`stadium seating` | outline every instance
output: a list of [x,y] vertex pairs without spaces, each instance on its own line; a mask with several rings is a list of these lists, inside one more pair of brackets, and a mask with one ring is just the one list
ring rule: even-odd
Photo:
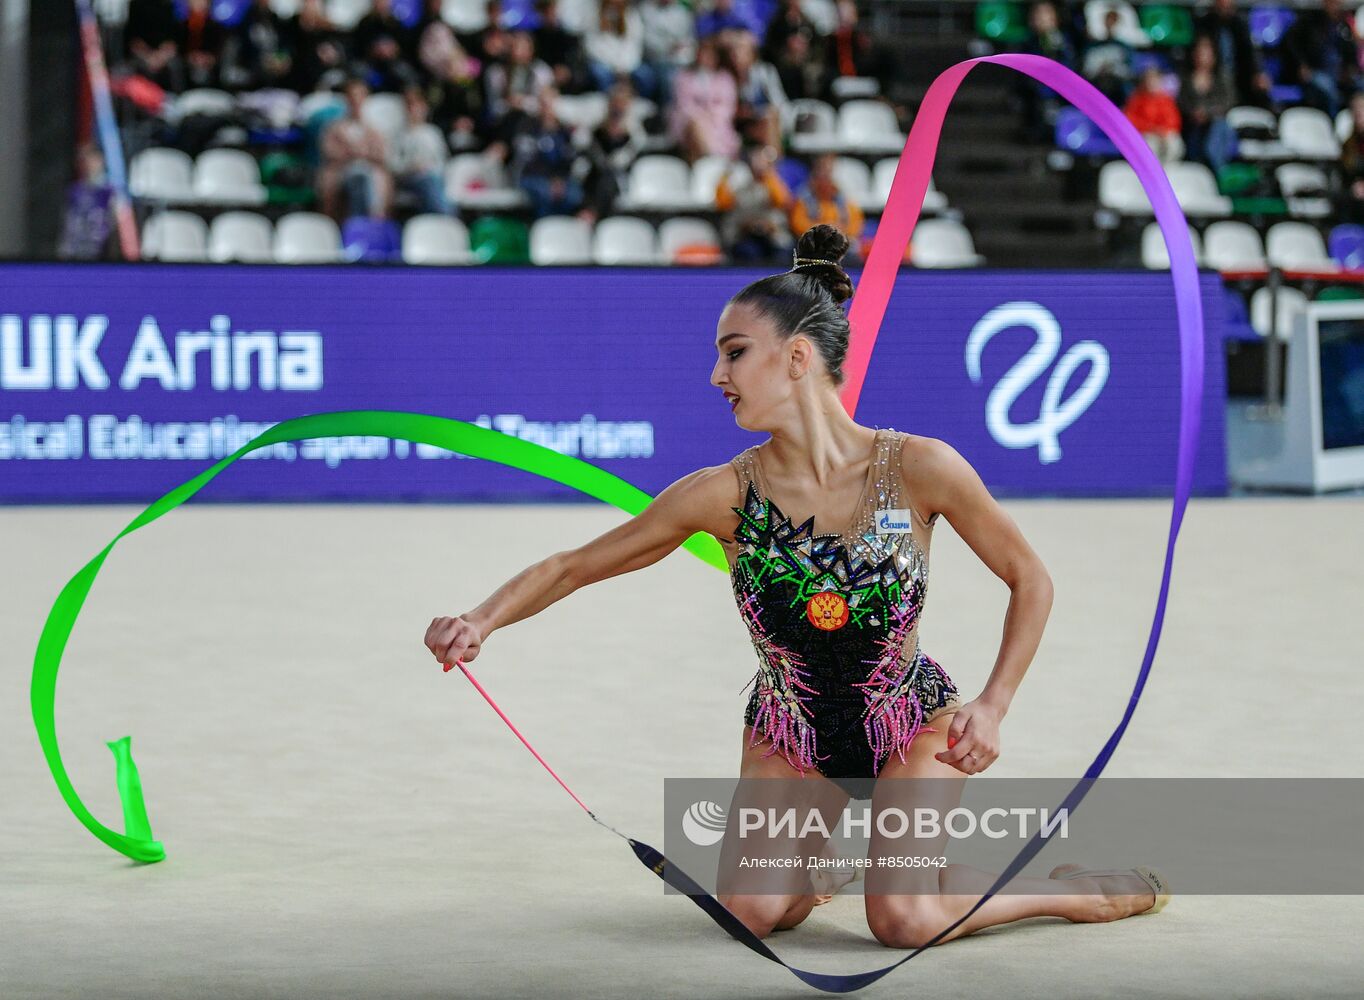
[[1265,269],[1268,265],[1262,240],[1258,232],[1249,224],[1238,221],[1221,221],[1210,224],[1203,234],[1204,261],[1208,266],[1224,271]]
[[153,147],[144,150],[134,156],[130,164],[129,177],[129,189],[133,196],[151,201],[174,202],[186,202],[194,200],[193,179],[193,161],[187,153],[176,149]]
[[1224,217],[1231,214],[1232,206],[1231,200],[1219,192],[1216,180],[1209,168],[1200,163],[1190,162],[1177,162],[1166,165],[1166,171],[1177,199],[1186,215],[1198,217]]
[[312,264],[340,262],[343,258],[340,230],[333,220],[322,214],[310,212],[295,212],[283,216],[276,225],[274,237],[274,259],[277,263],[290,264]]
[[530,263],[538,265],[583,265],[592,263],[592,225],[573,216],[551,215],[538,219],[531,225],[529,233],[529,247]]
[[1118,39],[1135,48],[1145,48],[1151,46],[1151,39],[1142,26],[1136,10],[1133,5],[1122,0],[1087,0],[1084,7],[1085,28],[1090,38],[1101,38],[1105,36],[1104,19],[1110,9],[1117,10],[1119,19],[1115,32]]
[[645,220],[630,216],[612,216],[599,221],[594,229],[592,253],[593,261],[600,265],[621,265],[625,264],[650,265],[659,263],[657,234],[653,226]]
[[208,256],[213,262],[268,263],[273,260],[273,226],[269,219],[256,213],[243,211],[232,211],[223,213],[214,218],[209,227]]
[[1336,137],[1331,119],[1322,110],[1306,107],[1296,107],[1285,109],[1279,120],[1280,140],[1295,157],[1308,160],[1337,160],[1340,154],[1342,144]]
[[680,252],[689,247],[712,247],[718,253],[722,247],[718,232],[712,224],[704,219],[691,217],[674,217],[665,220],[660,226],[658,235],[660,256],[665,263],[678,263]]
[[[1158,224],[1153,222],[1146,225],[1142,231],[1141,254],[1143,267],[1154,270],[1164,270],[1170,267],[1168,251],[1163,235]],[[1188,230],[1194,251],[1195,259],[1199,264],[1203,263],[1202,240],[1197,230],[1190,226]]]
[[260,178],[260,171],[256,161],[248,152],[232,149],[211,149],[201,154],[194,163],[193,180],[193,194],[200,202],[249,205],[264,205],[267,200],[267,192]]
[[1267,259],[1271,265],[1287,269],[1306,270],[1337,270],[1338,266],[1328,253],[1321,233],[1313,226],[1307,223],[1294,221],[1285,221],[1273,225],[1266,233],[1265,242]]
[[1280,287],[1275,309],[1270,305],[1273,294],[1269,288],[1261,287],[1252,294],[1250,306],[1251,327],[1263,337],[1269,337],[1272,328],[1277,331],[1279,339],[1286,340],[1290,336],[1297,317],[1308,305],[1307,296],[1300,290],[1289,287]]
[[473,262],[468,228],[459,220],[445,215],[421,214],[409,220],[403,229],[402,258],[405,263],[417,265],[461,265]]
[[903,148],[907,137],[900,132],[893,107],[883,102],[874,100],[850,100],[838,108],[837,127],[838,149],[844,152],[869,154],[884,153],[899,153]]
[[1334,227],[1329,235],[1328,242],[1329,251],[1333,259],[1343,268],[1354,269],[1364,268],[1364,226],[1347,224]]
[[159,212],[148,219],[143,228],[141,248],[144,259],[172,262],[204,262],[207,258],[208,228],[203,219],[191,213],[181,211],[170,210]]
[[927,219],[917,223],[911,239],[911,259],[914,266],[924,268],[955,268],[978,267],[985,263],[984,258],[976,252],[970,233],[961,223],[946,219]]
[[647,211],[664,212],[680,210],[685,211],[698,206],[692,192],[691,170],[686,161],[676,156],[660,154],[648,154],[637,158],[630,169],[625,191],[617,201],[617,208],[626,211]]

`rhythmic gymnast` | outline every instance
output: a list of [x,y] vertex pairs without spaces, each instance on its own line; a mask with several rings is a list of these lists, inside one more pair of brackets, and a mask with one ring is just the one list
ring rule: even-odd
[[[740,427],[771,436],[722,465],[699,469],[668,486],[642,513],[584,546],[550,556],[515,576],[470,612],[432,620],[424,641],[439,663],[472,662],[494,630],[529,617],[586,585],[652,565],[701,530],[716,536],[726,553],[733,592],[759,658],[742,730],[740,778],[804,778],[803,782],[740,782],[722,852],[719,901],[759,937],[798,925],[839,886],[792,867],[782,891],[737,891],[733,819],[743,802],[773,803],[752,788],[777,788],[820,810],[831,830],[860,780],[873,779],[872,810],[895,806],[909,814],[929,800],[941,815],[958,805],[966,776],[986,771],[1000,754],[1000,723],[1037,649],[1053,600],[1052,582],[1040,559],[964,458],[942,440],[856,424],[839,400],[850,330],[843,306],[854,290],[840,263],[850,245],[839,229],[819,224],[801,236],[792,270],[752,282],[733,296],[719,316],[712,384],[722,391]],[[948,673],[919,646],[932,528],[942,516],[1012,592],[997,661],[980,695],[965,703]],[[995,894],[943,941],[988,927],[1034,916],[1059,916],[1076,923],[1109,921],[1163,908],[1170,895],[1161,875],[1148,867],[1104,871],[1072,863],[1054,868],[1048,878],[1015,878],[1008,894]],[[919,948],[969,910],[997,877],[965,864],[914,869],[866,867],[865,906],[869,928],[878,941],[893,948]],[[794,837],[772,836],[764,849],[790,857],[811,853]],[[871,831],[871,858],[902,852],[877,827]],[[943,854],[939,841],[914,840],[916,855]],[[932,782],[882,781],[895,778],[940,779]]]

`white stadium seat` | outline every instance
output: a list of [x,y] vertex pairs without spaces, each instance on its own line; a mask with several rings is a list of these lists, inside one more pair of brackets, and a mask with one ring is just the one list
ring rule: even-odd
[[209,228],[208,257],[215,262],[270,263],[273,259],[273,224],[264,216],[253,212],[233,211],[220,214],[212,222]]
[[1271,291],[1266,287],[1261,287],[1251,296],[1250,311],[1251,326],[1263,337],[1268,337],[1271,332],[1271,326],[1275,326],[1279,339],[1287,339],[1291,333],[1297,316],[1307,308],[1308,299],[1302,291],[1289,287],[1281,287],[1278,292],[1276,308],[1272,311],[1278,322],[1271,323]]
[[716,193],[720,180],[729,174],[732,184],[751,179],[751,172],[746,164],[735,162],[726,157],[715,155],[701,157],[691,166],[692,197],[698,208],[714,206]]
[[274,241],[274,258],[276,262],[288,264],[330,263],[342,261],[342,247],[339,229],[333,220],[322,214],[311,212],[294,212],[281,217],[276,225]]
[[1284,159],[1292,155],[1279,139],[1279,120],[1273,111],[1253,106],[1237,106],[1229,110],[1226,121],[1238,137],[1238,156],[1242,159],[1254,161]]
[[1194,162],[1177,162],[1164,165],[1177,199],[1185,214],[1200,217],[1225,217],[1232,213],[1232,200],[1219,192],[1215,177],[1207,166]]
[[[882,210],[887,202],[899,161],[899,157],[887,157],[877,161],[873,169],[871,204],[878,210]],[[924,197],[922,211],[929,214],[942,213],[947,207],[948,203],[946,198],[935,186],[931,177]]]
[[[786,108],[786,119],[783,123],[783,130],[791,135],[792,149],[797,152],[808,154],[836,150],[838,146],[838,114],[830,104],[816,99],[803,98],[790,101]],[[797,125],[804,125],[808,131],[796,131]]]
[[529,229],[529,251],[531,263],[538,265],[584,265],[592,262],[592,225],[584,220],[569,215],[552,215],[537,219]]
[[267,192],[260,179],[259,167],[253,156],[243,150],[229,149],[211,149],[202,153],[195,162],[194,169],[193,187],[196,198],[203,202],[230,204],[263,205],[267,199]]
[[404,227],[402,235],[402,258],[405,263],[416,265],[457,265],[473,263],[468,230],[462,221],[449,216],[434,214],[421,214],[410,219]]
[[608,97],[604,92],[595,91],[582,94],[560,94],[555,103],[556,114],[562,123],[573,128],[579,128],[591,131],[604,122],[608,112]]
[[618,207],[628,209],[665,211],[671,209],[689,209],[697,206],[693,198],[690,169],[686,161],[674,156],[659,154],[652,154],[638,157],[630,169],[625,192],[619,200]]
[[526,195],[519,189],[510,186],[501,164],[478,153],[464,153],[453,156],[446,166],[445,179],[445,192],[451,202],[463,208],[494,210],[518,208],[528,203]]
[[172,202],[188,202],[194,200],[192,179],[193,171],[193,162],[187,153],[177,149],[153,147],[141,151],[133,157],[130,168],[129,183],[130,191],[133,196],[145,199]]
[[177,262],[204,262],[207,258],[207,226],[203,219],[194,214],[181,211],[163,211],[147,219],[142,234],[142,255],[144,259]]
[[855,203],[864,210],[872,210],[874,201],[870,168],[862,161],[853,157],[840,156],[835,159],[833,170],[833,179],[840,193],[847,199]]
[[299,124],[306,124],[310,117],[325,108],[333,108],[344,109],[346,105],[344,96],[332,91],[320,90],[302,96],[295,111],[295,121]]
[[337,28],[348,31],[354,28],[358,23],[370,10],[372,6],[372,0],[326,0],[325,11],[328,18]]
[[1286,163],[1275,169],[1275,177],[1286,200],[1291,215],[1296,217],[1325,218],[1331,215],[1333,208],[1330,192],[1330,182],[1325,172],[1320,167],[1298,163]]
[[874,100],[853,100],[845,103],[838,109],[837,135],[840,150],[848,152],[887,153],[900,153],[907,139],[900,131],[894,110],[889,104]]
[[659,227],[659,251],[663,262],[672,262],[678,250],[682,247],[692,245],[708,245],[717,248],[722,247],[718,233],[713,225],[704,219],[684,217],[666,219]]
[[1302,222],[1287,221],[1278,223],[1270,227],[1265,236],[1266,255],[1271,265],[1287,269],[1338,271],[1340,266],[1329,256],[1321,233],[1312,225]]
[[[1141,253],[1143,267],[1154,270],[1170,269],[1168,252],[1163,235],[1157,223],[1153,222],[1146,225],[1142,232]],[[1203,263],[1202,241],[1197,231],[1191,225],[1188,230],[1193,247],[1196,262]]]
[[1203,235],[1204,262],[1207,266],[1222,271],[1255,270],[1267,268],[1267,263],[1263,243],[1258,232],[1247,223],[1236,221],[1219,221],[1208,226]]
[[953,268],[978,267],[985,263],[984,258],[976,252],[970,233],[961,223],[947,219],[927,219],[917,223],[911,239],[911,259],[913,266],[924,268]]
[[174,97],[165,113],[168,121],[177,122],[193,114],[199,114],[219,116],[230,116],[236,111],[236,100],[229,92],[212,88],[197,88],[185,91]]
[[657,234],[652,225],[644,219],[630,216],[611,216],[598,221],[593,234],[593,261],[600,265],[620,265],[624,264],[651,265],[658,264]]
[[1349,139],[1354,130],[1353,117],[1350,108],[1346,107],[1341,109],[1336,116],[1334,123],[1334,129],[1337,139],[1343,144]]
[[1119,19],[1115,33],[1119,40],[1135,48],[1145,48],[1151,45],[1150,38],[1141,27],[1139,18],[1133,5],[1122,0],[1087,0],[1084,10],[1086,32],[1092,40],[1104,38],[1104,20],[1110,8],[1118,11]]
[[1314,108],[1294,107],[1285,110],[1279,120],[1280,139],[1293,155],[1301,159],[1316,160],[1337,160],[1341,151],[1341,143],[1336,137],[1332,121],[1324,112]]
[[1099,172],[1098,192],[1100,205],[1124,215],[1152,215],[1153,211],[1148,198],[1132,167],[1124,159],[1104,163]]
[[361,109],[361,120],[370,125],[380,132],[391,146],[394,140],[404,129],[406,122],[406,112],[403,99],[400,95],[391,93],[372,93],[366,97]]

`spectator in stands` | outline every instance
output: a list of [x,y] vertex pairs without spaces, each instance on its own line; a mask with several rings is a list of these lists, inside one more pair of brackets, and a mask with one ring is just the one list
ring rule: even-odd
[[541,22],[534,32],[535,50],[553,72],[555,84],[562,92],[578,93],[588,88],[591,82],[587,75],[581,43],[578,36],[564,27],[559,19],[558,0],[536,0],[535,7]]
[[761,24],[750,8],[738,9],[735,0],[713,0],[711,10],[696,16],[696,30],[698,39],[703,39],[728,31],[750,31],[761,37],[766,25]]
[[290,87],[303,95],[323,87],[332,87],[340,82],[346,55],[340,34],[333,23],[326,16],[322,0],[303,0],[299,11],[288,23],[287,27],[293,59],[293,72],[290,78]]
[[640,94],[652,98],[658,93],[654,73],[644,61],[644,38],[643,23],[637,9],[627,6],[626,0],[599,0],[598,16],[584,33],[584,49],[587,56],[589,72],[598,90],[608,91],[619,75],[629,76]]
[[734,156],[739,152],[740,140],[734,124],[737,107],[737,92],[734,77],[721,68],[716,40],[712,37],[704,37],[698,41],[696,58],[693,66],[678,73],[674,80],[674,100],[669,109],[669,134],[682,148],[685,157],[692,161],[706,155]]
[[218,83],[220,55],[224,47],[226,32],[222,25],[211,16],[210,0],[190,0],[184,21],[179,23],[176,35],[177,46],[184,65],[185,82],[187,87],[216,87]]
[[1120,22],[1120,16],[1116,8],[1110,8],[1105,14],[1102,38],[1093,39],[1083,54],[1081,74],[1115,104],[1121,107],[1125,102],[1131,87],[1132,65],[1132,48],[1117,36],[1117,28]]
[[390,0],[372,0],[371,10],[355,26],[352,36],[354,53],[369,66],[371,82],[376,90],[401,91],[420,80],[415,69],[417,43],[412,31],[392,12]]
[[761,145],[780,146],[782,141],[782,127],[789,103],[777,71],[768,63],[758,61],[758,46],[756,37],[747,30],[728,33],[728,43],[725,47],[728,67],[735,80],[737,100],[735,127],[747,140]]
[[1172,162],[1182,159],[1184,146],[1180,133],[1182,122],[1178,106],[1166,90],[1162,73],[1158,67],[1150,66],[1142,73],[1138,87],[1126,103],[1124,112],[1162,162]]
[[1235,102],[1235,89],[1229,74],[1218,62],[1217,49],[1209,36],[1197,36],[1191,54],[1191,66],[1181,83],[1178,103],[1183,126],[1183,134],[1187,158],[1206,164],[1215,171],[1230,161],[1236,153],[1236,136],[1225,117]]
[[1358,85],[1360,78],[1359,53],[1352,26],[1340,0],[1324,0],[1319,11],[1304,10],[1285,34],[1282,45],[1286,54],[1285,69],[1293,80],[1302,84],[1305,102],[1324,111],[1334,117]]
[[[760,263],[790,252],[793,242],[787,219],[794,202],[793,195],[776,169],[778,150],[772,146],[750,145],[744,149],[743,160],[748,170],[728,170],[718,184],[715,199],[716,207],[722,214],[720,225],[723,245],[734,261]],[[801,38],[801,34],[793,33],[787,39]]]
[[184,87],[182,67],[177,57],[176,35],[178,26],[171,0],[130,0],[124,28],[125,54],[130,61],[135,72],[142,74],[167,90],[178,91]]
[[691,65],[695,58],[696,40],[695,21],[691,10],[677,0],[642,0],[639,10],[644,29],[644,46],[645,60],[655,76],[657,83],[657,103],[665,106],[671,99],[673,78],[678,70]]
[[[456,149],[468,149],[485,144],[492,138],[486,129],[478,130],[478,123],[483,120],[483,89],[479,75],[481,67],[478,60],[467,53],[448,24],[438,17],[427,20],[419,38],[419,63],[432,78],[427,93],[433,121],[443,132],[450,134],[450,143]],[[442,0],[429,0],[428,10],[441,7]]]
[[1352,121],[1351,133],[1342,146],[1340,165],[1343,183],[1343,190],[1339,208],[1341,221],[1357,224],[1364,224],[1364,93],[1357,92],[1351,96],[1349,104]]
[[292,60],[285,20],[272,9],[270,0],[255,0],[239,22],[230,30],[223,55],[223,80],[225,85],[235,89],[252,90],[284,86],[292,70]]
[[[321,142],[322,164],[318,174],[318,192],[322,210],[339,221],[347,215],[366,215],[376,218],[388,217],[392,193],[392,178],[387,167],[387,147],[383,135],[361,118],[361,111],[371,89],[361,76],[347,78],[344,88],[347,113],[329,124],[323,133]],[[341,203],[343,193],[345,199],[344,214]]]
[[878,51],[870,34],[860,27],[857,7],[853,0],[838,0],[837,9],[838,22],[834,30],[828,37],[826,59],[833,78],[842,77],[873,77],[880,80],[881,74]]
[[510,144],[512,152],[512,177],[529,198],[536,218],[551,214],[573,214],[582,204],[584,195],[580,184],[572,174],[576,154],[570,129],[560,122],[555,112],[557,89],[550,85],[542,94],[535,117],[526,119]]
[[102,153],[97,145],[93,142],[84,144],[79,151],[76,181],[68,189],[67,203],[57,255],[63,260],[99,260],[107,257],[114,221],[112,207],[113,189],[107,178]]
[[592,132],[592,139],[586,155],[591,167],[584,183],[585,205],[579,216],[593,222],[610,212],[624,185],[624,179],[643,146],[646,136],[632,112],[634,90],[628,80],[622,79],[613,85],[609,95],[606,119]]
[[783,89],[789,99],[793,100],[822,98],[826,93],[829,82],[823,57],[812,51],[807,36],[801,32],[791,32],[785,35],[784,48],[772,64],[777,73]]
[[793,240],[816,224],[827,223],[838,227],[855,246],[864,226],[864,214],[857,204],[843,195],[833,178],[836,156],[831,152],[814,157],[808,180],[796,194],[788,221]]
[[460,43],[485,66],[505,58],[510,41],[504,23],[501,0],[487,0],[485,7],[487,25],[483,28],[460,38]]
[[[1029,36],[1021,48],[1025,53],[1047,57],[1073,70],[1076,66],[1075,49],[1069,37],[1061,30],[1057,9],[1053,3],[1044,0],[1031,7],[1029,19]],[[1030,141],[1045,142],[1049,137],[1062,101],[1054,91],[1039,82],[1020,74],[1016,86],[1023,105],[1025,130]]]
[[1258,53],[1253,43],[1246,18],[1238,11],[1235,0],[1214,0],[1212,8],[1195,19],[1196,34],[1209,36],[1214,44],[1220,65],[1231,76],[1235,89],[1236,103],[1271,108],[1273,104],[1270,94],[1271,82],[1261,63]]
[[397,188],[411,192],[417,197],[421,212],[443,214],[449,210],[444,190],[444,170],[450,151],[441,132],[430,120],[430,108],[420,87],[414,84],[404,92],[406,125],[394,140],[390,165]]
[[508,142],[527,120],[536,117],[544,92],[553,86],[553,72],[546,63],[536,57],[533,38],[528,31],[511,32],[507,61],[492,64],[484,72],[485,114],[485,130]]
[[818,53],[822,60],[822,48],[819,44],[820,32],[804,11],[800,0],[781,0],[766,28],[762,52],[764,58],[775,64],[787,48],[787,39],[793,35],[800,35],[805,39],[807,49]]

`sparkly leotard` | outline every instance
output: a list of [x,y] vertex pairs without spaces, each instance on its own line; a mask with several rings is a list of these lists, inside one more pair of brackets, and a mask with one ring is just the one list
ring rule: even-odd
[[770,499],[755,445],[731,460],[739,475],[741,506],[733,509],[740,519],[729,553],[732,589],[760,661],[745,715],[755,744],[766,738],[800,771],[815,769],[834,780],[875,777],[893,749],[900,755],[933,718],[960,704],[957,689],[943,669],[919,648],[918,626],[926,595],[929,543],[937,512],[926,523],[901,492],[900,455],[905,433],[878,427],[867,481],[847,534],[814,534],[814,517],[797,527]]

